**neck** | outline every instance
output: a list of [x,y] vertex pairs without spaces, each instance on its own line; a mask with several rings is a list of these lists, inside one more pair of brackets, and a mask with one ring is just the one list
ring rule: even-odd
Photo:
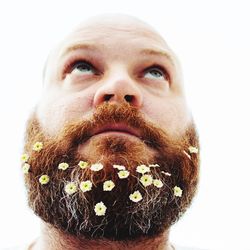
[[41,235],[30,249],[31,250],[77,250],[89,250],[93,249],[98,250],[141,250],[172,250],[171,244],[169,242],[169,231],[167,230],[162,234],[154,238],[143,237],[135,241],[120,241],[98,240],[80,239],[77,237],[73,236],[60,232],[51,226],[46,224],[42,224]]

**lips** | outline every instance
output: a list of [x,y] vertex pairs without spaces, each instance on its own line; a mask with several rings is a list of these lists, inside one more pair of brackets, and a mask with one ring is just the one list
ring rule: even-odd
[[117,124],[108,124],[99,128],[98,128],[93,131],[92,137],[93,136],[104,133],[109,132],[120,132],[124,133],[140,138],[140,135],[139,131],[124,124],[120,123],[115,123]]

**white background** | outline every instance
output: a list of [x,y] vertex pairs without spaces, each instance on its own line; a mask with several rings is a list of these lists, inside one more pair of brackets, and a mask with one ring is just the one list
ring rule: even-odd
[[39,235],[39,221],[27,207],[19,161],[22,147],[24,125],[27,117],[38,98],[42,88],[42,68],[50,49],[74,26],[86,17],[100,13],[115,12],[126,13],[139,17],[157,28],[180,58],[183,68],[188,99],[198,126],[201,140],[201,175],[199,192],[194,201],[192,206],[185,215],[171,230],[171,241],[180,245],[193,246],[209,249],[250,249],[249,237],[250,211],[249,193],[250,173],[249,157],[250,153],[249,113],[250,101],[249,95],[250,75],[250,2],[244,1],[204,1],[200,0],[178,1],[128,1],[107,1],[60,1],[1,1],[0,8],[0,131],[0,248],[12,245],[18,245],[29,241]]

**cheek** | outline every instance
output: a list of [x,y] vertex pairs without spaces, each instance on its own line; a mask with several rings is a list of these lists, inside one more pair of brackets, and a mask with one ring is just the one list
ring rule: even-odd
[[77,94],[65,95],[52,95],[42,99],[37,108],[37,113],[38,119],[43,127],[49,135],[54,135],[69,121],[82,119],[87,116],[91,109],[92,101],[93,99],[88,95],[81,95]]
[[187,105],[184,99],[180,98],[176,98],[172,100],[158,100],[153,102],[147,103],[145,103],[145,111],[147,118],[157,125],[158,126],[162,127],[164,130],[173,135],[179,135],[183,133],[185,131],[189,124],[191,120],[191,115],[187,107]]

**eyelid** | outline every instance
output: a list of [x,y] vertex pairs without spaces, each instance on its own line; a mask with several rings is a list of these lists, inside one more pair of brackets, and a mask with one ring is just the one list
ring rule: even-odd
[[90,60],[84,59],[81,57],[77,58],[75,58],[70,60],[65,63],[63,67],[62,74],[63,78],[65,78],[67,74],[70,74],[74,69],[77,64],[82,63],[88,64],[94,71],[97,74],[101,73],[100,72],[93,64]]
[[168,78],[170,78],[167,70],[162,66],[158,64],[152,64],[152,65],[148,67],[143,71],[144,73],[150,71],[148,70],[156,69],[160,70],[163,74],[165,79],[168,80],[170,79]]

